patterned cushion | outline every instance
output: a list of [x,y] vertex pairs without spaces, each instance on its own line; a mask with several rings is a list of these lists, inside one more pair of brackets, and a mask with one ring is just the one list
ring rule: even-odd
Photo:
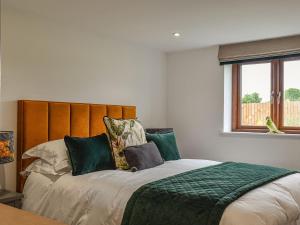
[[104,122],[107,128],[110,139],[112,149],[116,165],[117,168],[126,170],[130,168],[127,162],[123,151],[126,147],[130,146],[139,145],[147,143],[144,130],[140,122],[136,120],[132,119],[113,119],[108,117],[104,117]]

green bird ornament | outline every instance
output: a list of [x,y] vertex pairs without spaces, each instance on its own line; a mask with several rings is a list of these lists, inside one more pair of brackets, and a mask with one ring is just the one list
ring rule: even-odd
[[272,120],[268,115],[266,118],[266,125],[269,130],[268,134],[269,133],[276,134],[280,134],[285,133],[279,130],[278,129]]

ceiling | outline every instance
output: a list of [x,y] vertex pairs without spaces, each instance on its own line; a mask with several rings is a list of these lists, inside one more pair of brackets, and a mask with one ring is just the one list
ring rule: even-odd
[[[14,7],[47,17],[60,22],[81,28],[87,29],[97,35],[104,35],[109,37],[147,46],[159,49],[166,52],[196,48],[220,44],[239,42],[291,35],[300,34],[300,0],[2,0],[5,4],[9,4]],[[176,39],[172,35],[173,32],[180,32],[182,36]]]

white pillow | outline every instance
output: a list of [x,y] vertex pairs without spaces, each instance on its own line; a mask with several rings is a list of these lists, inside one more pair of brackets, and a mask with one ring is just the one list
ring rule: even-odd
[[[26,159],[34,157],[40,158],[41,159],[51,166],[52,166],[55,172],[58,173],[61,171],[71,171],[71,167],[69,161],[69,159],[67,153],[67,149],[65,143],[63,139],[59,139],[59,140],[50,141],[45,143],[43,143],[32,148],[27,151],[22,155],[22,159]],[[41,162],[39,165],[41,167],[44,163]]]
[[66,168],[66,170],[61,170],[57,172],[52,165],[41,159],[36,159],[38,160],[33,161],[25,170],[20,173],[23,176],[29,176],[31,172],[34,172],[46,175],[51,175],[60,176],[65,174],[69,172]]

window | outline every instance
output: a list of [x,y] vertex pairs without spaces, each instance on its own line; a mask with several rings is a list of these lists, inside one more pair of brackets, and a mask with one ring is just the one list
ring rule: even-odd
[[267,116],[271,117],[274,122],[279,129],[287,133],[300,133],[300,58],[294,58],[290,59],[279,59],[261,62],[255,62],[238,64],[234,64],[232,68],[232,131],[266,132],[267,130],[265,123]]

